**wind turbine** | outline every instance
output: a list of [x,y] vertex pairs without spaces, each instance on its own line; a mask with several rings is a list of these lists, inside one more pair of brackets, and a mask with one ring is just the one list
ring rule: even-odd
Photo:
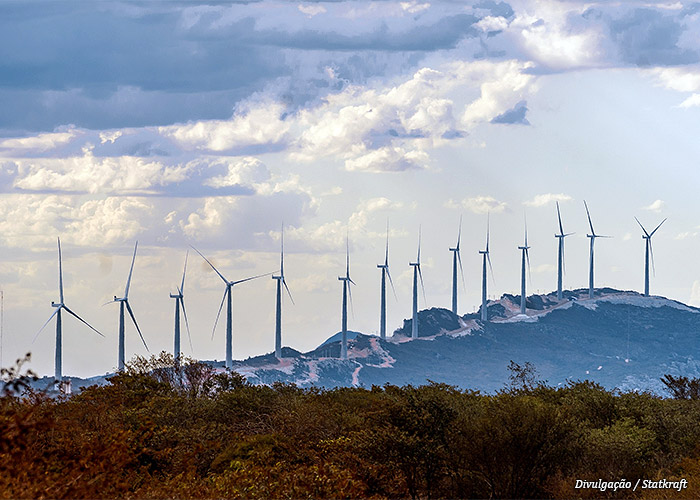
[[389,233],[388,220],[387,223],[387,229],[386,242],[385,259],[384,263],[376,266],[381,269],[381,283],[380,306],[380,337],[382,340],[386,340],[386,279],[388,278],[395,297],[396,297],[395,289],[390,275],[388,263],[389,239]]
[[449,249],[453,254],[452,277],[452,310],[453,314],[457,315],[457,265],[459,262],[459,268],[461,273],[463,288],[466,290],[460,251],[462,221],[462,217],[460,217],[460,222],[457,243],[455,247]]
[[138,240],[135,244],[135,246],[130,269],[123,298],[119,298],[115,295],[112,302],[118,302],[120,306],[119,313],[118,348],[118,371],[123,371],[125,366],[125,307],[128,312],[146,349],[149,350],[147,346],[144,338],[137,323],[132,309],[128,301],[128,297],[138,244]]
[[191,336],[184,301],[184,287],[187,264],[188,256],[188,252],[187,250],[184,266],[181,284],[177,289],[178,293],[168,295],[175,300],[175,312],[174,335],[174,358],[176,365],[179,365],[181,353],[180,309],[182,309],[189,340],[191,351],[192,349]]
[[225,284],[225,288],[220,306],[218,310],[212,333],[212,340],[225,301],[227,305],[226,340],[226,357],[225,366],[228,370],[233,367],[232,350],[232,288],[236,285],[248,281],[272,274],[273,273],[267,273],[246,278],[235,281],[231,281],[224,277],[219,271],[199,250],[192,246],[193,249],[203,258],[222,280]]
[[287,285],[284,275],[284,245],[283,241],[284,235],[284,226],[282,225],[281,235],[280,274],[277,276],[273,275],[272,279],[277,280],[276,293],[276,312],[275,335],[275,355],[278,359],[282,359],[282,344],[281,335],[282,329],[281,325],[282,309],[282,285],[285,288],[292,303],[294,303],[291,293]]
[[584,204],[586,209],[589,225],[591,233],[586,235],[590,240],[589,267],[589,298],[593,298],[594,294],[594,243],[596,238],[600,237],[604,238],[608,238],[611,236],[605,236],[596,234],[593,227],[591,219],[590,214],[586,201],[584,199]]
[[491,273],[492,278],[493,276],[493,272],[490,259],[489,247],[490,231],[490,217],[487,215],[487,237],[485,250],[478,252],[483,255],[482,276],[482,295],[481,318],[482,321],[488,321],[487,300],[487,260]]
[[645,271],[644,292],[644,296],[649,297],[649,267],[650,255],[651,257],[652,270],[654,267],[653,252],[652,248],[651,239],[654,234],[661,226],[667,219],[665,219],[649,234],[639,220],[635,216],[635,219],[642,229],[644,233],[642,236],[642,239],[646,240],[645,245]]
[[413,266],[413,290],[412,313],[412,339],[418,338],[418,291],[417,287],[418,277],[420,277],[421,288],[424,296],[424,302],[426,302],[425,295],[424,286],[420,264],[421,231],[420,225],[419,228],[419,234],[418,243],[417,260],[413,263],[409,262],[409,266]]
[[524,315],[526,312],[526,260],[528,273],[530,269],[529,252],[530,245],[528,247],[527,230],[527,226],[525,221],[525,228],[524,245],[518,247],[522,252],[521,275],[521,296],[520,313]]
[[52,307],[56,309],[36,334],[33,340],[33,343],[41,332],[48,324],[55,315],[56,319],[56,330],[55,353],[55,382],[62,382],[62,318],[61,313],[65,308],[65,311],[83,323],[96,333],[103,337],[105,336],[89,324],[64,304],[64,296],[62,270],[62,262],[60,238],[58,238],[59,287],[60,303],[51,302]]
[[557,200],[556,205],[560,232],[554,236],[558,239],[558,265],[557,288],[557,300],[559,301],[563,300],[563,282],[564,260],[564,238],[575,233],[564,233],[560,212],[559,204]]
[[339,276],[338,279],[343,282],[342,309],[342,328],[341,351],[341,359],[346,360],[348,359],[347,344],[347,309],[348,295],[352,304],[350,284],[355,284],[350,277],[349,268],[349,238],[346,236],[346,276]]

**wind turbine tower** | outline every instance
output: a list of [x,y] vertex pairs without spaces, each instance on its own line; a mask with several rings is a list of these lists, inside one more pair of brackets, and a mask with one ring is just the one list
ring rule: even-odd
[[103,337],[105,336],[97,330],[65,305],[64,296],[62,270],[62,260],[60,238],[58,238],[58,253],[59,275],[59,292],[60,302],[56,303],[52,301],[51,304],[56,309],[36,334],[33,340],[33,343],[41,332],[55,316],[56,320],[55,360],[55,374],[54,378],[56,382],[62,382],[62,309],[73,316],[99,335]]
[[192,247],[209,265],[221,279],[224,283],[225,287],[221,303],[220,303],[212,333],[213,338],[224,303],[225,301],[227,305],[226,340],[226,356],[225,367],[228,369],[233,368],[232,342],[232,288],[238,284],[272,274],[268,273],[246,278],[235,281],[231,281],[224,277],[214,265],[198,250],[194,247]]
[[389,232],[388,221],[387,223],[387,231],[386,240],[385,259],[384,264],[377,265],[377,268],[381,269],[381,281],[380,304],[380,337],[382,340],[386,340],[386,280],[388,279],[394,293],[395,298],[396,296],[395,289],[390,275],[388,263],[389,239]]
[[491,270],[491,274],[493,277],[493,272],[490,259],[489,247],[490,231],[490,221],[487,216],[487,237],[485,250],[478,252],[483,256],[482,269],[482,295],[481,318],[482,321],[488,321],[487,300],[487,262],[488,260],[488,265]]
[[642,229],[643,232],[642,239],[646,240],[645,243],[645,267],[644,290],[644,296],[647,297],[649,296],[649,272],[650,256],[651,258],[652,270],[654,267],[653,251],[652,249],[651,238],[655,233],[667,219],[665,219],[649,234],[639,220],[635,216],[635,219]]
[[418,339],[418,289],[417,287],[418,279],[420,276],[421,287],[423,291],[424,301],[425,303],[425,296],[424,287],[420,263],[421,235],[421,230],[419,226],[419,234],[418,245],[417,260],[413,263],[409,262],[409,266],[413,266],[413,280],[412,315],[412,339]]
[[182,314],[184,318],[189,340],[191,351],[192,349],[191,336],[184,301],[184,287],[188,256],[189,251],[186,255],[181,284],[177,289],[178,294],[170,294],[169,297],[175,299],[175,312],[174,335],[174,360],[177,366],[180,364],[181,350],[181,334],[180,309],[182,309]]
[[275,355],[278,359],[282,359],[282,285],[286,290],[288,295],[293,305],[294,302],[284,276],[284,226],[282,226],[281,233],[280,275],[272,275],[272,279],[277,280],[276,289],[276,311],[275,334]]
[[347,311],[348,297],[352,303],[350,284],[355,284],[350,277],[349,270],[349,238],[346,236],[346,276],[339,276],[338,279],[343,283],[342,306],[342,324],[341,355],[341,359],[346,360],[348,359],[347,339]]
[[564,261],[564,238],[575,233],[564,233],[560,212],[559,204],[557,200],[556,205],[560,232],[554,236],[558,239],[558,259],[557,292],[557,301],[563,301],[563,283]]
[[525,222],[525,230],[524,245],[517,248],[522,251],[521,274],[521,296],[520,313],[524,315],[526,312],[526,260],[528,272],[530,268],[529,253],[529,249],[527,237],[527,226]]
[[121,299],[115,295],[112,302],[118,302],[120,307],[119,318],[118,343],[118,370],[123,372],[125,365],[125,307],[128,312],[146,349],[148,350],[145,340],[136,321],[133,311],[129,303],[128,298],[137,249],[138,241],[135,244],[130,270],[126,284],[124,295]]
[[453,252],[452,275],[452,310],[453,314],[457,315],[458,304],[457,293],[457,266],[459,263],[459,268],[461,273],[463,288],[467,289],[464,282],[464,277],[462,264],[460,250],[461,235],[462,221],[462,217],[460,217],[460,221],[457,244],[454,248],[448,249]]
[[596,238],[600,237],[605,238],[609,238],[609,236],[605,236],[596,234],[593,227],[591,219],[590,214],[586,201],[584,199],[584,203],[586,210],[590,229],[591,233],[586,235],[590,240],[589,267],[589,298],[594,298],[594,243]]

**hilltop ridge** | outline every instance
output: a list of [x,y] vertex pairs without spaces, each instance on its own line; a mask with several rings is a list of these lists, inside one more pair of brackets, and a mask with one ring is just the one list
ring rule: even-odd
[[596,291],[596,297],[589,299],[587,289],[567,291],[562,302],[557,302],[555,294],[527,296],[527,315],[520,314],[520,297],[508,294],[488,302],[489,322],[481,322],[479,312],[458,316],[446,309],[434,308],[418,312],[419,339],[410,339],[411,320],[406,320],[385,342],[375,336],[359,334],[349,342],[348,361],[337,360],[340,350],[339,341],[328,340],[316,349],[280,361],[268,354],[235,363],[234,369],[254,383],[291,382],[302,386],[317,385],[325,387],[382,384],[423,384],[429,381],[443,382],[466,388],[493,391],[503,387],[508,377],[507,367],[510,361],[533,363],[542,379],[554,385],[564,384],[568,380],[590,379],[612,389],[663,391],[663,386],[658,379],[666,373],[700,376],[700,345],[700,309],[658,296],[645,297],[636,292],[604,288]]

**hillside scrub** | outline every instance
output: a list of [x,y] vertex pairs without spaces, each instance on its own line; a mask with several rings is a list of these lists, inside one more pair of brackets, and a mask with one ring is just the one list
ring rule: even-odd
[[[12,383],[0,398],[0,498],[545,498],[697,498],[700,494],[700,401],[679,390],[671,400],[645,393],[618,393],[584,380],[554,388],[537,379],[534,367],[511,364],[511,384],[492,395],[436,383],[421,386],[320,389],[301,389],[292,385],[252,386],[236,373],[217,373],[207,365],[188,360],[178,367],[168,355],[133,361],[125,372],[114,375],[106,386],[92,386],[70,397],[51,397],[30,389],[19,369],[3,370],[3,381]],[[631,481],[638,479],[688,479],[689,488],[679,491],[575,489],[576,480]]]

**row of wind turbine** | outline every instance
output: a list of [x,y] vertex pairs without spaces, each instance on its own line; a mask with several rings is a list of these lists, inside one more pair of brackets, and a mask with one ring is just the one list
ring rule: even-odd
[[[225,287],[212,332],[213,339],[223,307],[226,302],[226,368],[233,367],[232,328],[232,289],[236,285],[269,275],[276,281],[275,356],[282,359],[282,286],[286,291],[290,301],[295,304],[284,275],[284,227],[282,225],[279,274],[267,273],[230,281],[200,251],[192,247],[221,279]],[[55,310],[34,337],[34,341],[52,319],[56,316],[55,380],[62,381],[62,310],[66,311],[99,335],[104,335],[71,310],[64,301],[61,244],[58,238],[59,289],[60,302],[51,302]],[[127,312],[147,351],[148,347],[129,302],[129,293],[138,246],[136,241],[123,297],[115,297],[107,304],[119,302],[118,344],[118,371],[125,370],[125,313]],[[192,341],[184,299],[184,291],[188,257],[188,251],[185,258],[181,282],[175,294],[171,293],[169,297],[175,299],[174,356],[176,363],[180,363],[181,349],[181,314],[184,319],[191,349]],[[356,285],[350,277],[349,237],[346,237],[346,264],[345,275],[337,277],[342,283],[342,316],[341,359],[347,359],[347,311],[348,299],[352,307],[351,284]],[[411,338],[418,338],[418,280],[425,300],[425,290],[421,268],[421,229],[419,226],[417,257],[415,262],[408,262],[413,269],[412,306],[412,319]],[[396,297],[396,292],[389,269],[389,227],[387,222],[385,256],[384,263],[376,265],[381,271],[380,312],[380,339],[386,340],[386,284],[387,278]],[[452,254],[452,312],[457,314],[458,302],[458,266],[462,281],[462,286],[466,289],[460,251],[462,227],[462,218],[460,217],[457,244],[449,249]],[[487,217],[486,246],[478,253],[482,255],[482,296],[481,319],[488,322],[487,293],[487,264],[493,281],[493,270],[490,257],[490,217]],[[557,264],[557,300],[563,301],[564,239],[573,234],[564,232],[560,209],[558,201],[556,205],[559,232],[554,235],[558,241]],[[636,217],[634,218],[643,231],[642,237],[645,241],[645,261],[644,296],[649,296],[649,268],[655,269],[651,239],[667,219],[663,220],[649,233]],[[526,314],[526,263],[529,274],[530,265],[527,226],[525,221],[524,245],[518,247],[521,252],[521,294],[520,313]],[[590,232],[586,236],[590,239],[589,260],[589,298],[594,298],[594,247],[596,238],[611,238],[595,233],[588,205],[584,201]]]

